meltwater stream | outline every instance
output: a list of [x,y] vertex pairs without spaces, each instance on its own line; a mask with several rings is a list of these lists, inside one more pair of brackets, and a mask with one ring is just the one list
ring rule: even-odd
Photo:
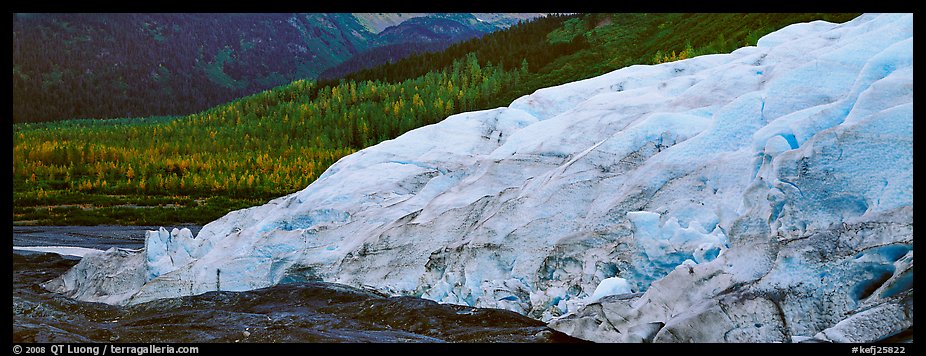
[[[212,292],[196,296],[163,299],[126,307],[78,301],[44,290],[39,284],[62,274],[79,261],[79,257],[32,251],[41,249],[35,246],[76,247],[87,249],[138,248],[143,246],[143,231],[151,227],[120,226],[76,227],[13,227],[13,342],[59,343],[64,342],[421,342],[573,342],[582,341],[550,329],[542,322],[509,311],[442,304],[414,297],[388,297],[342,285],[317,282],[285,284],[246,292]],[[196,233],[199,227],[188,227]]]

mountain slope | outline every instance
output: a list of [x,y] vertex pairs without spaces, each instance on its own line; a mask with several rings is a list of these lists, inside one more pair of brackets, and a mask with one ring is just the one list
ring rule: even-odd
[[455,19],[459,22],[473,26],[480,26],[480,28],[472,27],[475,29],[479,29],[485,32],[490,32],[494,29],[503,29],[514,25],[520,21],[525,21],[546,15],[542,13],[448,13],[439,14],[419,13],[353,13],[360,23],[362,24],[372,32],[379,33],[390,27],[399,25],[411,19],[426,17]]
[[[842,25],[820,21],[790,26],[760,39],[757,47],[652,66],[633,66],[590,79],[540,90],[501,108],[460,114],[342,158],[306,189],[274,200],[265,205],[233,212],[205,226],[195,238],[187,230],[149,232],[142,252],[114,251],[86,256],[74,269],[45,286],[81,300],[128,303],[216,290],[249,290],[292,280],[323,280],[447,302],[513,310],[546,320],[579,311],[553,323],[556,328],[581,337],[623,341],[799,341],[810,337],[849,342],[872,342],[912,328],[912,14],[865,15]],[[608,278],[622,278],[634,293],[593,302],[587,298]],[[593,320],[612,319],[612,330]]]
[[353,13],[360,23],[373,33],[378,33],[389,27],[398,25],[412,18],[423,17],[427,15],[427,13]]
[[[425,43],[441,42],[445,45],[505,28],[507,15],[501,14],[496,25],[478,21],[472,14],[427,14],[410,19],[415,23],[407,25],[398,22],[392,31],[371,32],[358,14],[267,14],[13,14],[13,59],[14,123],[80,118],[102,118],[188,114],[246,95],[301,79],[313,79],[324,70],[367,50],[387,45],[410,44],[414,49]],[[438,34],[435,30],[442,27],[457,29],[454,35]],[[513,14],[511,18],[523,18],[524,14]]]
[[399,25],[390,27],[377,34],[382,40],[391,43],[399,43],[408,42],[419,43],[442,42],[450,42],[454,40],[461,40],[468,39],[479,36],[482,32],[465,25],[461,22],[448,19],[438,18],[430,18],[423,17],[408,20]]
[[13,30],[13,58],[14,122],[94,117],[102,118],[179,114],[195,112],[228,100],[305,77],[313,77],[322,70],[371,47],[376,36],[366,31],[351,15],[337,14],[15,14]]
[[348,74],[380,65],[386,63],[394,62],[418,53],[442,51],[452,44],[481,36],[484,32],[477,30],[458,21],[444,18],[430,17],[417,17],[408,20],[398,25],[389,27],[378,33],[379,38],[383,41],[392,44],[380,46],[358,54],[336,65],[325,70],[318,75],[318,80],[335,80]]

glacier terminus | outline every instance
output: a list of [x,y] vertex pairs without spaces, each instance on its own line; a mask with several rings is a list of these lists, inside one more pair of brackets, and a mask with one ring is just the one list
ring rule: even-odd
[[657,65],[635,65],[585,80],[539,90],[502,108],[458,114],[342,158],[305,189],[258,206],[233,212],[204,226],[196,236],[185,229],[149,231],[143,248],[89,253],[66,274],[45,283],[44,288],[81,300],[124,305],[212,291],[244,291],[297,281],[334,282],[394,295],[412,295],[441,302],[512,310],[547,322],[553,328],[579,338],[603,342],[876,342],[913,330],[913,14],[865,14],[842,25],[819,21],[791,25],[761,38],[756,46]]

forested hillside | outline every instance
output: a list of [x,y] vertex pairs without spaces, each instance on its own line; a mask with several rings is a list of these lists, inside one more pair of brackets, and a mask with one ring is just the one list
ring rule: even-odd
[[591,14],[543,18],[449,47],[444,52],[418,55],[390,64],[355,73],[339,81],[318,82],[302,80],[184,117],[110,120],[81,120],[53,123],[14,125],[14,222],[41,224],[81,224],[114,223],[135,224],[206,223],[234,209],[250,206],[304,188],[340,157],[422,126],[437,122],[454,113],[497,107],[536,89],[590,77],[633,64],[649,64],[697,54],[726,52],[755,42],[760,36],[791,23],[820,19],[843,23],[856,14]]
[[105,118],[179,114],[196,112],[241,96],[290,82],[296,78],[313,77],[322,70],[370,47],[374,34],[368,32],[348,14],[313,14],[302,16],[291,14],[16,14],[13,20],[13,118],[16,123],[78,118]]
[[[324,70],[318,75],[318,79],[323,80],[337,79],[347,74],[400,60],[413,54],[440,51],[454,43],[478,37],[493,28],[490,24],[481,25],[471,14],[461,14],[454,19],[439,17],[417,17],[408,20],[399,25],[389,27],[377,34],[381,40],[392,44],[376,47],[357,54],[339,64]],[[469,26],[463,23],[477,22]]]
[[504,27],[480,22],[471,14],[423,14],[411,23],[399,23],[378,33],[370,30],[370,25],[352,14],[77,14],[13,14],[13,122],[31,122],[79,118],[110,118],[189,114],[244,96],[300,79],[314,79],[321,72],[356,55],[378,47],[403,44],[408,46],[402,56],[426,49],[433,50]]

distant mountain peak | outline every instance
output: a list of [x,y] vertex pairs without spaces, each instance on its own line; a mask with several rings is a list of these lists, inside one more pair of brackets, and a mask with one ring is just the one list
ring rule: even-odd
[[490,25],[496,29],[503,29],[515,24],[519,21],[527,20],[543,16],[543,13],[353,13],[352,15],[366,28],[372,32],[377,34],[392,26],[396,26],[411,19],[423,17],[441,17],[443,18],[465,16],[471,16],[473,19]]

